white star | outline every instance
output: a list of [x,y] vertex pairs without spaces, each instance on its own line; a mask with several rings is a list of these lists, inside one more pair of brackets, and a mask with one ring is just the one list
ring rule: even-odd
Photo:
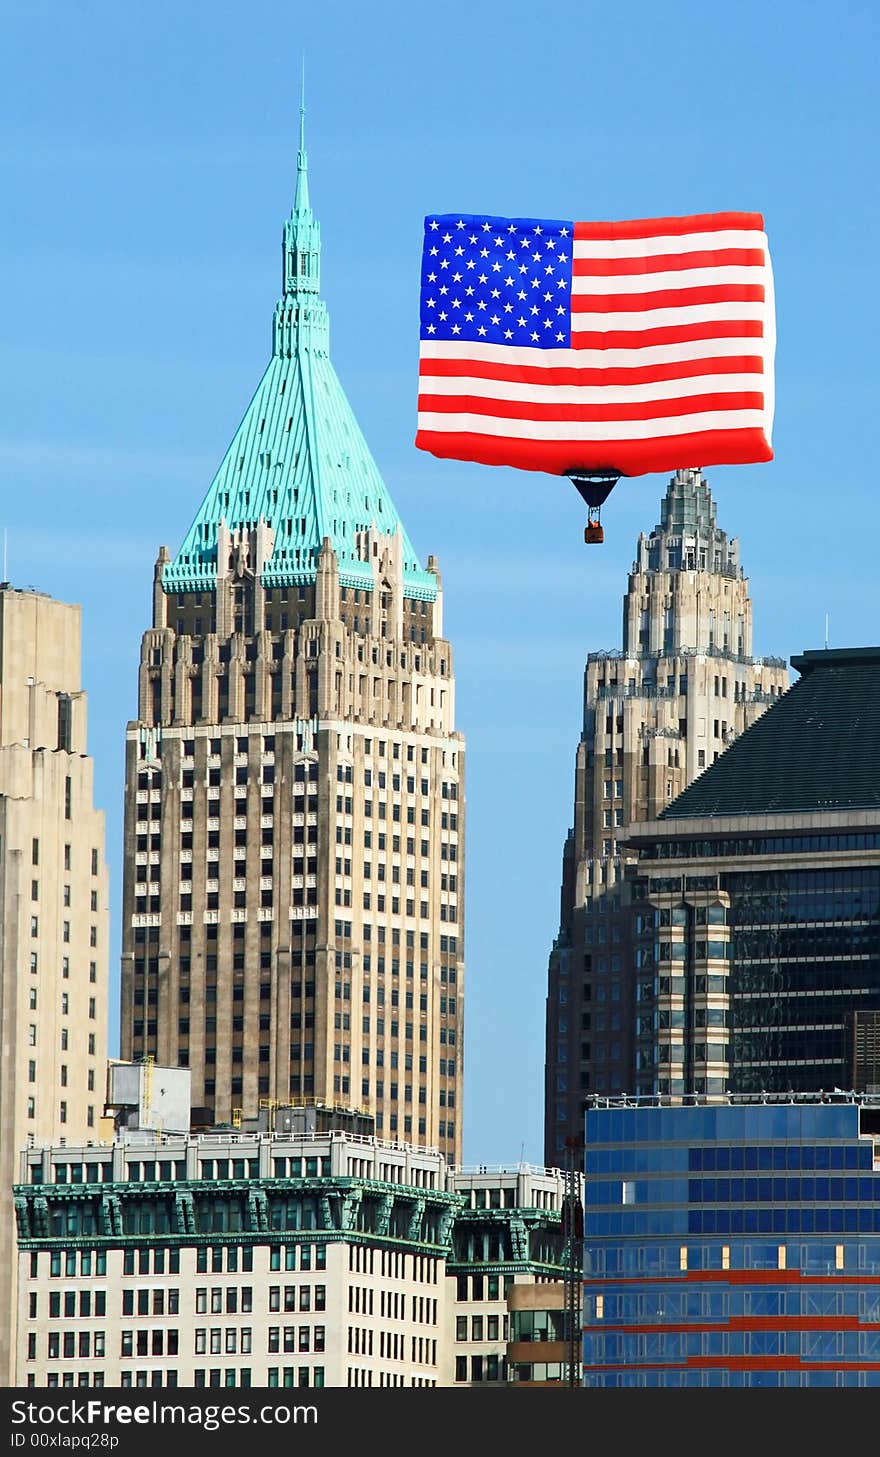
[[545,240],[545,246],[549,249],[553,249],[555,246],[555,242],[552,237]]
[[462,278],[462,274],[460,272],[456,272],[453,276],[454,282],[460,282]]
[[504,338],[508,339],[512,338],[512,331],[508,329],[504,331]]
[[464,229],[465,225],[463,220],[459,220],[456,224],[458,230]]
[[436,230],[440,227],[436,220],[431,220],[430,225],[431,230]]
[[452,300],[452,306],[455,308],[460,308],[461,304],[461,300],[456,298]]
[[543,325],[546,329],[551,327],[551,320],[548,318],[543,321]]
[[507,276],[504,281],[507,286],[512,287],[514,280],[512,276]]
[[472,258],[467,261],[467,268],[472,270],[476,267],[475,262]]
[[426,305],[429,307],[435,307],[436,301],[432,298],[426,299]]
[[451,242],[451,234],[447,233],[443,235],[443,240],[445,244]]
[[556,337],[557,341],[562,342],[564,341],[564,337],[562,333],[557,333]]
[[528,274],[528,269],[526,264],[521,265],[519,270],[521,274]]
[[472,312],[467,312],[465,316],[466,321],[470,322],[473,320],[474,316]]
[[462,256],[464,252],[463,246],[459,245],[455,250],[456,256]]
[[496,288],[491,289],[491,298],[498,298],[500,295],[500,291]]
[[485,221],[482,226],[483,231],[491,231],[491,226],[489,222]]
[[485,310],[487,306],[485,300],[479,300],[477,305],[480,310]]
[[536,251],[533,255],[534,262],[540,261],[541,256],[540,251]]
[[488,256],[489,249],[484,248],[480,250],[480,256],[484,258]]
[[432,323],[427,326],[427,332],[430,334],[434,334],[436,331],[435,327]]
[[516,231],[516,227],[514,223],[511,223],[508,228],[508,232],[513,233]]
[[532,332],[531,337],[532,341],[539,342],[539,336],[536,332]]
[[440,265],[442,269],[448,269],[449,265],[449,260],[446,259],[442,259]]
[[465,291],[468,296],[472,296],[475,290],[472,285],[469,285]]
[[436,256],[438,252],[437,246],[433,246],[430,250],[430,256]]
[[516,296],[521,300],[525,299],[528,296],[524,290],[519,290]]
[[533,315],[537,315],[539,313],[539,309],[537,305],[532,305],[530,311]]
[[484,273],[479,275],[478,281],[482,284],[485,284],[487,281],[487,275]]
[[451,329],[452,334],[460,334],[460,325],[454,324]]
[[536,226],[534,230],[535,234],[540,235],[543,231],[541,227],[537,225]]
[[446,321],[448,316],[445,311],[440,311],[439,317],[441,321]]
[[490,322],[494,325],[500,324],[500,318],[497,314],[491,316]]
[[559,305],[556,310],[557,314],[562,315],[565,313],[565,306]]
[[548,263],[545,268],[545,273],[554,273],[554,266],[552,263]]
[[539,280],[536,276],[530,279],[530,283],[532,287],[539,287]]
[[437,277],[436,273],[430,273],[427,277],[428,281],[432,283],[436,281],[436,277]]
[[557,283],[557,287],[564,289],[566,285],[564,279],[561,278],[556,281]]
[[563,263],[567,261],[567,256],[564,252],[557,255],[559,263]]
[[492,270],[497,272],[501,270],[501,265],[500,261],[494,260],[492,265]]
[[513,306],[511,303],[507,302],[504,306],[504,312],[512,312]]
[[473,234],[469,236],[469,241],[472,245],[477,243],[477,234]]
[[521,316],[517,319],[517,323],[521,326],[524,327],[526,323],[526,319]]
[[567,228],[564,227],[560,229],[560,236],[564,237],[569,235],[569,231]]
[[441,295],[446,295],[448,292],[448,286],[442,284],[439,290]]
[[500,247],[503,243],[503,238],[500,236],[496,236],[494,240],[495,245]]
[[485,327],[481,325],[478,328],[478,335],[482,336],[486,335],[487,331]]
[[525,237],[520,238],[520,245],[524,247],[529,247],[529,240]]
[[506,255],[508,260],[514,260],[516,255],[513,251],[508,251]]
[[549,291],[543,295],[545,301],[552,301],[552,295]]

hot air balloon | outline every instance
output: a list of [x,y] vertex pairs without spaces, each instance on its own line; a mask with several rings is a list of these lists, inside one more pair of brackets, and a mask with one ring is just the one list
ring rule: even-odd
[[417,447],[440,457],[514,467],[569,477],[588,508],[585,542],[602,542],[601,507],[619,478],[679,468],[684,464],[739,464],[772,460],[774,317],[772,270],[763,219],[759,213],[731,212],[619,222],[582,222],[460,214],[431,215],[425,219],[421,287]]

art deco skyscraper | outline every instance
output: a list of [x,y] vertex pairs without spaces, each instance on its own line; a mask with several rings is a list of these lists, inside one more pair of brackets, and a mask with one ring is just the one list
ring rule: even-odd
[[638,1008],[635,998],[636,973],[621,842],[628,825],[653,819],[789,686],[785,659],[752,657],[752,605],[736,541],[719,528],[710,487],[699,470],[679,470],[670,481],[661,508],[661,520],[649,537],[641,534],[623,605],[623,650],[589,653],[585,672],[583,733],[576,754],[574,823],[564,847],[560,929],[550,957],[546,1031],[545,1094],[545,1161],[558,1164],[567,1137],[582,1134],[585,1094],[634,1090]]
[[18,1155],[26,1143],[86,1142],[97,1137],[106,1073],[108,990],[108,880],[104,849],[104,814],[93,807],[93,762],[86,752],[87,699],[80,682],[80,609],[31,590],[18,590],[0,584],[0,1384],[9,1384],[10,1340],[14,1351],[15,1316],[12,1283],[16,1264],[11,1188],[18,1177]]
[[283,229],[283,293],[275,309],[272,359],[176,557],[161,548],[155,571],[153,625],[142,638],[138,718],[127,732],[122,1010],[122,1055],[191,1067],[194,1104],[216,1121],[255,1114],[261,1100],[340,1102],[375,1112],[380,1137],[439,1147],[457,1161],[461,1148],[464,742],[455,730],[452,653],[443,637],[441,580],[433,556],[423,569],[377,470],[330,361],[327,310],[319,295],[320,230],[309,203],[305,148],[301,143],[294,208]]

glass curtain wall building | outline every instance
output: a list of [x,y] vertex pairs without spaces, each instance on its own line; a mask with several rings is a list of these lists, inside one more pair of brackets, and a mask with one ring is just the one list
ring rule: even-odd
[[681,1106],[667,1106],[660,1097],[591,1099],[586,1115],[584,1381],[588,1387],[798,1386],[880,1386],[880,1096],[832,1095],[732,1096],[722,1104],[692,1096]]

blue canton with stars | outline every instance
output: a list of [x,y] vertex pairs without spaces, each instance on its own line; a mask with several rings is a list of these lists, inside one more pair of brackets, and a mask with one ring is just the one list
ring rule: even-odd
[[495,344],[546,349],[570,348],[573,223],[568,221],[502,218],[461,214],[426,217],[421,279],[421,339]]

